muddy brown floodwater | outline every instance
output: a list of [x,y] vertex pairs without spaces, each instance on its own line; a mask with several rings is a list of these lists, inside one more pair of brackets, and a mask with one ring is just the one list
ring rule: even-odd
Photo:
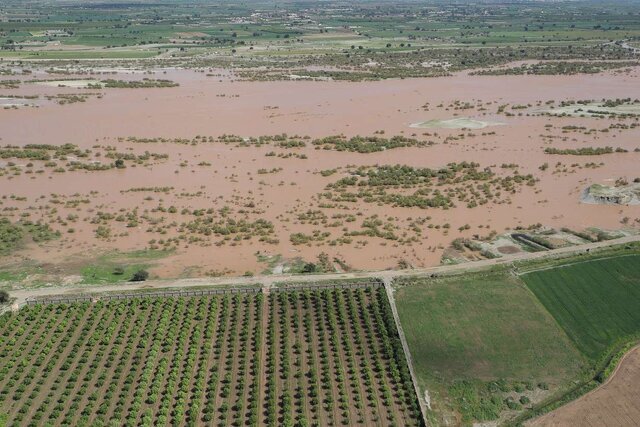
[[[180,87],[145,89],[103,89],[104,97],[67,105],[47,103],[38,108],[0,110],[0,144],[22,146],[33,143],[59,144],[70,143],[86,148],[111,145],[120,151],[166,153],[170,158],[150,165],[103,171],[7,175],[0,177],[1,208],[16,221],[24,211],[34,220],[43,218],[64,235],[61,239],[41,246],[31,245],[11,259],[56,263],[114,248],[126,251],[150,247],[150,241],[176,236],[182,220],[181,209],[229,209],[252,220],[260,218],[273,222],[275,232],[270,242],[261,242],[256,238],[214,244],[222,239],[211,236],[198,241],[180,240],[173,256],[152,271],[161,277],[217,271],[232,275],[261,269],[256,253],[314,260],[322,251],[357,269],[395,267],[401,258],[415,266],[438,265],[444,249],[455,237],[470,237],[538,223],[554,227],[618,229],[626,216],[631,226],[640,214],[637,207],[588,205],[580,203],[580,192],[591,183],[610,183],[621,177],[631,180],[640,175],[640,126],[606,132],[564,133],[563,126],[605,129],[612,123],[635,123],[637,119],[608,119],[528,115],[540,101],[640,97],[637,71],[624,75],[605,74],[582,76],[457,76],[445,78],[393,80],[374,82],[237,82],[183,70],[170,70],[155,76],[180,82]],[[464,202],[449,210],[393,207],[361,202],[344,207],[319,207],[318,194],[344,174],[347,166],[394,164],[435,168],[460,161],[472,161],[506,175],[513,170],[499,168],[503,163],[517,164],[520,174],[533,174],[540,181],[533,187],[523,186],[503,204],[488,204],[469,209]],[[308,158],[265,156],[270,151],[291,152],[268,145],[245,147],[221,143],[179,144],[122,142],[118,138],[189,138],[233,134],[245,137],[286,133],[319,137],[334,135],[371,135],[382,130],[385,136],[402,135],[435,141],[436,145],[393,149],[367,154],[313,149],[312,144],[294,151]],[[416,218],[428,218],[414,243],[401,243],[363,235],[343,244],[328,245],[329,240],[339,238],[346,224],[329,229],[313,221],[301,224],[298,213],[321,209],[330,219],[340,214],[355,214],[357,224],[374,214],[393,225],[400,236]],[[129,228],[125,222],[113,222],[111,239],[96,239],[93,218],[98,211],[127,213],[136,208],[164,224],[176,223],[161,234],[152,232],[151,220]],[[500,122],[506,125],[474,130],[410,129],[410,123],[457,117]],[[558,156],[543,153],[547,146],[570,148],[593,146],[623,147],[630,152],[595,156]],[[49,87],[24,83],[20,89],[2,91],[12,95],[29,94],[78,93],[77,89]],[[332,232],[331,239],[306,245],[294,245],[288,237],[293,233],[311,233],[315,230]],[[52,214],[52,193],[68,199],[81,195],[90,202],[72,208],[62,204]],[[506,116],[498,113],[499,105],[533,105],[525,113]],[[166,187],[175,188],[169,193],[122,192],[135,187]],[[70,234],[63,222],[70,213],[79,216]],[[160,214],[153,210],[159,206],[177,206],[178,212]],[[317,172],[342,167],[333,176],[325,177]],[[471,108],[455,109],[454,101],[470,102]],[[604,163],[595,168],[583,166],[589,162]],[[450,229],[426,227],[450,223]],[[258,175],[259,168],[277,171]],[[538,168],[548,162],[546,171]],[[128,75],[109,78],[132,78]]]

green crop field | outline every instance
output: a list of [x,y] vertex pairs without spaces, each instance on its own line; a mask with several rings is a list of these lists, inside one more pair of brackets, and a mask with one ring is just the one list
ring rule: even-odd
[[580,262],[555,268],[527,273],[522,276],[527,285],[557,321],[584,354],[593,359],[598,358],[611,344],[640,332],[640,254]]
[[430,392],[433,411],[431,418],[438,424],[444,424],[453,417],[461,423],[494,419],[511,404],[507,399],[510,393],[519,393],[520,398],[542,393],[537,385],[554,390],[561,387],[575,377],[586,362],[553,319],[519,280],[512,276],[500,273],[463,275],[445,279],[407,279],[398,283],[396,302],[403,329],[411,352],[420,386]]

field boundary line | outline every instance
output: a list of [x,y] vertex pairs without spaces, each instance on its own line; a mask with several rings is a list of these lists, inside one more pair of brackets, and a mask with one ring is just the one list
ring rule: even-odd
[[[616,367],[609,377],[605,381],[605,382],[600,385],[583,396],[579,397],[581,398],[588,395],[592,393],[611,382],[621,367],[624,361],[635,351],[640,350],[640,343],[634,346],[626,352],[622,358],[619,361]],[[575,402],[575,400],[571,402]]]
[[640,344],[636,344],[634,347],[630,348],[618,362],[615,369],[603,383],[574,399],[556,408],[551,411],[529,420],[529,424],[543,419],[549,416],[562,408],[566,408],[574,405],[578,403],[579,401],[596,392],[611,382],[615,377],[624,362],[632,353],[636,351],[640,351]]
[[263,291],[259,288],[227,288],[225,289],[187,290],[160,291],[140,292],[116,293],[105,295],[97,295],[88,293],[80,294],[63,294],[40,297],[27,298],[22,305],[52,304],[59,303],[70,303],[83,302],[104,301],[123,300],[139,298],[156,298],[179,297],[191,297],[230,294],[254,294]]
[[404,270],[375,270],[345,273],[332,273],[309,275],[253,276],[249,278],[243,277],[173,279],[139,282],[127,282],[105,285],[86,286],[81,288],[69,286],[59,286],[30,289],[20,289],[8,292],[15,298],[12,309],[18,309],[29,299],[63,295],[96,294],[103,292],[125,292],[168,289],[185,287],[191,290],[198,288],[226,286],[240,286],[247,285],[258,286],[262,282],[285,284],[292,286],[300,286],[306,283],[349,280],[369,280],[379,278],[422,277],[464,273],[504,265],[515,267],[517,263],[530,261],[538,259],[560,259],[602,248],[636,242],[640,242],[640,235],[630,235],[622,238],[551,250],[542,252],[528,253],[451,265],[444,265]]
[[595,261],[605,260],[619,258],[634,256],[638,256],[640,254],[634,253],[630,254],[622,254],[614,255],[603,257],[597,257],[589,259],[583,259],[578,261],[567,263],[536,268],[530,270],[522,271],[515,271],[516,276],[522,276],[527,274],[532,273],[554,269],[567,267]]
[[392,282],[393,278],[382,278],[388,301],[390,305],[398,334],[402,345],[406,361],[412,381],[415,393],[418,400],[421,415],[424,426],[429,427],[426,416],[428,405],[423,396],[421,396],[413,365],[412,357],[401,325],[393,293]]
[[18,309],[26,305],[87,302],[108,301],[141,298],[153,298],[192,297],[229,294],[251,294],[262,293],[266,295],[270,293],[297,292],[308,290],[330,290],[373,288],[384,286],[380,280],[374,280],[368,278],[349,283],[342,283],[338,280],[333,283],[294,283],[279,287],[247,287],[203,289],[181,290],[172,290],[164,291],[151,289],[147,292],[117,292],[104,295],[92,293],[56,294],[38,297],[29,297],[19,305]]

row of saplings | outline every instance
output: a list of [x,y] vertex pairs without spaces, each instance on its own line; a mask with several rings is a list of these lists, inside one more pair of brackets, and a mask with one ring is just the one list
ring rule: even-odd
[[[327,290],[310,293],[281,293],[271,296],[270,312],[271,320],[267,332],[267,383],[265,405],[266,424],[273,426],[319,424],[322,410],[331,424],[351,425],[355,423],[365,424],[368,410],[370,422],[380,422],[380,411],[385,411],[386,424],[417,422],[417,408],[406,366],[399,363],[402,349],[396,346],[388,328],[392,319],[378,299],[367,305],[363,290],[344,292]],[[404,418],[399,421],[393,411],[394,405],[400,408]],[[301,327],[304,343],[297,340],[291,342],[290,337],[299,337]],[[301,305],[303,317],[299,317],[297,304]],[[361,392],[361,386],[366,396],[366,403]],[[382,396],[382,405],[379,405],[378,396]]]
[[[332,423],[346,424],[376,422],[405,424],[419,421],[417,404],[386,300],[380,290],[289,292],[270,295],[266,306],[262,294],[180,299],[145,298],[122,301],[27,307],[16,315],[0,317],[0,404],[10,410],[10,423],[73,425],[85,424],[152,425],[180,424],[195,425],[215,422],[219,425],[305,425],[322,423],[328,417]],[[262,368],[260,354],[263,338],[266,345],[266,365]],[[269,308],[267,330],[263,330],[263,307]],[[266,387],[261,382],[263,368],[266,375]]]

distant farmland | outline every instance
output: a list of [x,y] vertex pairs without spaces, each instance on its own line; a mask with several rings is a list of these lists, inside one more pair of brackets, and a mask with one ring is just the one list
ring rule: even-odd
[[533,292],[585,355],[593,359],[598,358],[606,349],[617,341],[630,337],[640,332],[640,255],[634,255],[581,262],[555,268],[523,274],[522,278]]
[[418,405],[388,302],[382,288],[299,291],[178,298],[142,298],[105,302],[27,306],[17,313],[0,317],[0,412],[7,414],[7,425],[215,425],[222,426],[269,425],[273,426],[342,425],[421,425]]

